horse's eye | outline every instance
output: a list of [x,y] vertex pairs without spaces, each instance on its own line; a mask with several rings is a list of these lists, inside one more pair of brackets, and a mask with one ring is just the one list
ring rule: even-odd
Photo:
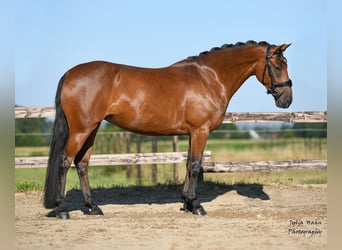
[[281,69],[281,66],[279,65],[274,65],[274,68],[278,71],[282,70]]

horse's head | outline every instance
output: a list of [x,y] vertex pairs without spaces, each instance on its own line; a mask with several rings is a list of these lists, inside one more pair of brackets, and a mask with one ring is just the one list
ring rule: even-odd
[[276,106],[282,108],[287,108],[291,105],[292,101],[292,81],[289,79],[287,69],[287,61],[283,54],[283,52],[292,44],[284,44],[280,46],[268,46],[265,51],[265,57],[258,61],[256,72],[256,76],[259,81],[266,87],[267,93],[272,95],[275,100]]

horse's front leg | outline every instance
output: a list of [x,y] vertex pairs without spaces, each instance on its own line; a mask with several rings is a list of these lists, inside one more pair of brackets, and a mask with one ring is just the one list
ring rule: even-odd
[[205,215],[206,212],[200,203],[197,199],[197,189],[198,177],[201,171],[203,154],[204,149],[206,141],[208,137],[208,132],[204,131],[198,131],[190,135],[189,152],[187,163],[187,169],[185,181],[183,190],[182,197],[184,201],[184,205],[183,210],[186,211],[190,211],[194,214],[199,215]]
[[182,197],[184,201],[184,205],[183,210],[187,212],[187,211],[191,211],[194,214],[199,215],[203,215],[207,214],[203,207],[197,199],[197,189],[198,177],[200,173],[201,168],[202,156],[201,156],[197,159],[191,159],[187,168],[187,175],[183,190]]

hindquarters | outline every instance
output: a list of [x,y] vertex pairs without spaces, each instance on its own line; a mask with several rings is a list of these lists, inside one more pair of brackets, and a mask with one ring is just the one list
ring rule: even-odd
[[87,153],[89,148],[91,148],[98,128],[102,120],[106,117],[108,108],[112,102],[113,76],[115,69],[112,64],[104,62],[92,62],[83,64],[77,66],[67,72],[65,78],[63,86],[61,90],[61,98],[60,105],[62,106],[69,129],[68,139],[65,145],[64,152],[70,163],[74,160],[77,162],[81,159],[83,155]]
[[47,208],[59,208],[55,211],[49,213],[49,217],[62,212],[63,208],[63,201],[65,197],[65,189],[67,172],[73,161],[77,167],[86,203],[93,209],[93,204],[90,195],[90,190],[87,171],[95,136],[98,128],[105,115],[107,107],[104,105],[102,99],[98,99],[101,94],[109,93],[105,91],[100,93],[100,80],[104,80],[100,73],[95,69],[91,72],[84,71],[83,67],[79,66],[67,72],[61,79],[58,86],[55,99],[56,113],[53,129],[53,134],[50,147],[50,152],[45,184],[44,205]]

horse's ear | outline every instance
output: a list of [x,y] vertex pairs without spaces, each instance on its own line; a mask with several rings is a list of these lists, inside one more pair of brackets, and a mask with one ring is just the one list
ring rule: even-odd
[[274,51],[270,53],[274,55],[281,54],[291,45],[291,43],[289,44],[285,44],[278,46],[274,46],[273,50]]
[[284,52],[292,43],[288,44],[284,44],[280,46],[279,46],[278,50],[282,52]]

